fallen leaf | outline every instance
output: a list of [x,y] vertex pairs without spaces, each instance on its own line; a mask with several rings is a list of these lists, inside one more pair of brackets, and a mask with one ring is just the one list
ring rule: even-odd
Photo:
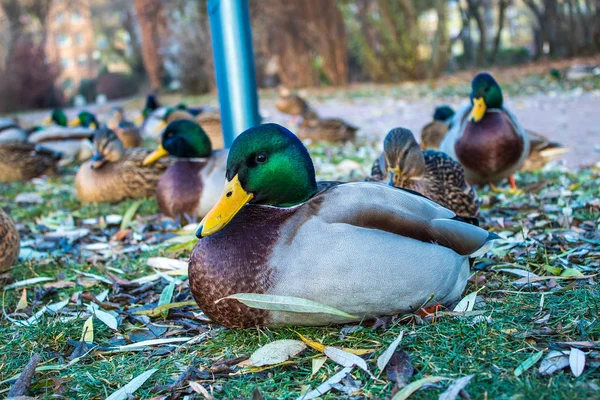
[[136,351],[143,350],[148,347],[176,343],[184,343],[190,341],[195,338],[188,337],[178,338],[176,337],[174,338],[156,339],[144,341],[126,345],[112,347],[108,350],[115,352]]
[[515,369],[514,374],[517,378],[519,376],[530,368],[537,363],[542,356],[543,355],[543,351],[538,351],[540,352],[535,353],[523,362]]
[[298,354],[306,349],[306,345],[302,341],[296,340],[285,339],[283,340],[277,340],[267,344],[256,350],[251,356],[249,360],[251,365],[256,367],[281,363]]
[[77,269],[73,269],[73,271],[79,274],[108,284],[112,286],[113,282],[107,278],[106,278],[102,276],[91,273],[81,271]]
[[127,384],[107,397],[106,400],[126,400],[150,378],[158,369],[151,369],[141,374],[132,380]]
[[196,305],[195,300],[191,300],[187,301],[174,303],[171,303],[156,307],[152,309],[135,311],[134,314],[139,315],[146,315],[152,317],[156,317],[161,315],[169,310],[174,308],[178,308],[192,305]]
[[482,288],[475,292],[473,292],[464,297],[455,307],[452,312],[468,312],[473,311],[474,306],[476,301],[477,294],[483,287]]
[[158,306],[160,306],[165,305],[170,303],[172,299],[175,287],[175,284],[176,283],[172,282],[168,284],[170,285],[165,286],[165,287],[161,293],[161,295],[158,302]]
[[564,352],[555,350],[549,352],[547,356],[542,360],[539,367],[538,372],[543,375],[550,375],[569,366],[569,351]]
[[343,379],[352,371],[352,367],[345,367],[337,373],[329,378],[315,389],[307,393],[299,398],[299,400],[311,400],[319,397],[331,390],[335,384],[339,383]]
[[365,360],[358,356],[347,352],[337,348],[328,346],[324,350],[324,354],[332,360],[337,363],[344,367],[349,367],[356,366],[368,373],[372,378],[373,376],[369,370]]
[[188,266],[188,262],[180,260],[163,257],[152,257],[147,259],[147,265],[153,268],[165,270],[175,270],[186,269],[187,271]]
[[585,367],[586,359],[585,353],[580,350],[576,348],[571,348],[570,352],[569,361],[570,368],[574,376],[578,377],[582,374]]
[[387,378],[395,383],[395,387],[398,389],[405,387],[409,382],[414,373],[414,368],[411,361],[410,356],[405,350],[398,350],[393,353],[385,369]]
[[213,400],[214,398],[200,383],[193,381],[189,381],[188,383],[191,388],[197,393],[201,394],[205,399],[209,400]]
[[121,221],[120,227],[120,231],[127,229],[130,225],[138,209],[141,205],[143,203],[143,199],[138,201],[134,202],[126,211]]
[[77,285],[73,281],[59,280],[61,281],[51,282],[46,283],[42,286],[46,289],[56,289],[73,288]]
[[87,310],[91,313],[107,326],[111,329],[116,330],[118,327],[118,322],[116,318],[111,314],[102,310],[95,304],[88,304]]
[[263,294],[249,293],[238,293],[215,301],[217,303],[224,300],[231,299],[237,300],[249,307],[254,308],[276,311],[281,311],[305,313],[322,313],[335,315],[351,319],[358,318],[335,308],[302,298],[287,296],[279,296]]
[[462,390],[467,386],[474,376],[475,375],[469,375],[455,380],[438,398],[438,400],[455,400],[459,395]]
[[25,309],[28,305],[27,300],[27,293],[26,288],[23,288],[22,294],[16,307],[16,311]]
[[94,332],[93,321],[93,317],[89,317],[84,324],[82,329],[82,333],[81,340],[79,341],[85,342],[89,344],[92,344],[94,340]]
[[[312,348],[322,353],[323,353],[326,347],[328,347],[316,341],[309,339],[297,332],[296,332],[302,341]],[[341,348],[342,350],[352,354],[359,355],[364,355],[373,353],[376,351],[373,349],[357,349]]]
[[574,268],[565,268],[560,275],[562,277],[575,277],[580,278],[584,276],[584,274],[580,271]]
[[327,361],[327,357],[319,357],[317,358],[313,358],[312,361],[312,367],[311,378],[318,372],[325,363]]
[[402,340],[405,331],[401,331],[399,335],[377,359],[377,366],[380,370],[379,375],[383,371],[396,350],[396,349]]
[[55,278],[45,277],[37,277],[16,282],[10,285],[5,286],[2,290],[8,290],[23,287],[33,286],[34,285],[42,282],[53,281],[54,279]]
[[443,380],[448,380],[451,378],[433,376],[435,377],[428,377],[420,379],[409,384],[399,391],[393,396],[392,400],[403,400],[409,397],[415,392],[420,389],[425,385],[439,382]]

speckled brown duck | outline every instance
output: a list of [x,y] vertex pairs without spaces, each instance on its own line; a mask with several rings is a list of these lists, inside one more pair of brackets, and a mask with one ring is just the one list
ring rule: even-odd
[[3,273],[9,270],[11,266],[15,263],[19,255],[20,249],[20,239],[18,231],[9,216],[0,208],[0,273]]
[[[288,130],[276,124],[265,124],[245,131],[235,139],[228,156],[225,188],[219,201],[198,227],[196,234],[200,239],[192,253],[189,264],[190,289],[201,309],[216,323],[235,328],[292,325],[322,325],[347,322],[414,311],[428,304],[450,304],[460,299],[469,275],[469,258],[486,249],[488,241],[497,237],[482,229],[464,222],[452,212],[420,195],[374,182],[361,182],[318,185],[310,156],[300,140]],[[237,293],[253,293],[299,297],[337,308],[356,317],[350,318],[318,313],[303,313],[257,310],[225,297]]]
[[500,87],[493,77],[486,73],[481,73],[475,77],[472,83],[471,104],[458,112],[454,117],[451,128],[440,145],[440,149],[462,164],[468,182],[474,184],[496,183],[508,177],[512,188],[517,189],[512,174],[521,168],[530,151],[530,143],[527,134],[517,119],[503,104],[503,95]]
[[0,182],[21,181],[26,181],[44,175],[57,175],[58,163],[61,158],[61,154],[43,146],[29,143],[10,142],[12,143],[0,143]]
[[297,130],[297,135],[301,140],[308,139],[315,141],[342,142],[354,141],[356,137],[356,132],[360,129],[338,118],[320,118],[314,110],[308,110],[303,116],[302,121]]
[[117,202],[129,198],[145,198],[154,196],[158,182],[161,176],[173,163],[174,159],[166,157],[149,166],[144,166],[143,162],[152,150],[139,148],[125,149],[113,130],[102,128],[94,136],[94,154],[92,159],[81,165],[76,175],[75,182],[78,197],[81,201],[94,203],[103,202]]
[[140,130],[133,122],[129,121],[125,118],[124,108],[116,106],[111,109],[107,123],[107,127],[115,132],[117,136],[125,148],[131,148],[140,147],[143,141],[141,135]]
[[176,157],[177,161],[161,176],[156,189],[156,196],[160,210],[167,216],[189,220],[205,216],[216,203],[220,195],[225,179],[225,173],[228,150],[212,150],[211,142],[201,126],[194,121],[186,120],[176,120],[168,125],[162,135],[162,142],[158,149],[148,156],[144,161],[144,165],[150,165],[168,155]]
[[541,169],[548,163],[560,157],[569,151],[569,149],[560,143],[553,141],[542,135],[527,129],[526,130],[527,136],[529,137],[530,143],[530,150],[529,155],[522,166],[520,171],[536,171]]
[[291,115],[294,123],[296,123],[299,117],[306,113],[309,109],[309,105],[303,98],[296,94],[293,94],[287,87],[280,86],[278,90],[278,96],[275,102],[275,106],[277,110],[283,113]]
[[447,154],[433,150],[421,151],[411,131],[403,128],[395,128],[389,132],[384,141],[384,151],[374,163],[372,169],[371,178],[375,180],[385,182],[396,187],[412,190],[422,194],[432,200],[462,217],[476,218],[479,212],[479,203],[476,193],[470,185],[465,182],[463,170],[459,163],[451,159]]

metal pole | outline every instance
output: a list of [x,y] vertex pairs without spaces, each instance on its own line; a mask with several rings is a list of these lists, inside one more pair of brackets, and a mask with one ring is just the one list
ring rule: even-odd
[[248,0],[208,0],[208,6],[213,48],[213,53],[220,106],[222,124],[225,147],[230,147],[235,137],[247,129],[260,124],[261,119],[259,114],[251,30]]

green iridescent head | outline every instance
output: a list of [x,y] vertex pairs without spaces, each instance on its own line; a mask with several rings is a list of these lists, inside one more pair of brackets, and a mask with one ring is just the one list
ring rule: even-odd
[[488,109],[501,109],[503,105],[503,97],[501,89],[499,85],[491,75],[487,73],[480,73],[472,80],[472,91],[470,96],[473,107],[471,118],[473,122],[477,122],[481,120]]

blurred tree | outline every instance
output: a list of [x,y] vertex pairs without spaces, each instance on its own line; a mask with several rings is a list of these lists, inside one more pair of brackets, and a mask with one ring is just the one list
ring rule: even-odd
[[[145,71],[140,40],[140,36],[133,6],[130,0],[111,0],[113,1],[91,2],[91,8],[92,20],[96,36],[105,39],[108,48],[102,50],[104,60],[110,62],[116,61],[125,63],[129,68],[133,76],[137,79],[141,79],[146,76]],[[112,19],[118,19],[115,21],[106,22]]]
[[498,16],[497,29],[494,41],[494,44],[490,61],[493,65],[496,61],[501,44],[502,37],[502,33],[504,28],[505,18],[506,9],[512,4],[512,0],[498,0]]
[[254,21],[253,28],[260,39],[257,45],[257,53],[268,59],[273,58],[277,61],[279,79],[287,86],[293,87],[314,86],[320,83],[319,71],[323,74],[325,80],[334,85],[342,85],[348,82],[348,49],[346,30],[343,16],[334,0],[261,0],[252,4],[252,12]]
[[482,66],[485,61],[486,46],[487,36],[486,28],[482,14],[480,8],[482,5],[482,0],[467,0],[468,10],[473,19],[475,19],[479,32],[479,40],[477,60],[477,65]]
[[165,11],[161,0],[134,0],[133,3],[137,19],[141,30],[142,42],[142,53],[145,69],[152,89],[155,90],[161,88],[165,73],[163,65],[163,58],[161,52],[161,41],[165,40],[168,33]]

